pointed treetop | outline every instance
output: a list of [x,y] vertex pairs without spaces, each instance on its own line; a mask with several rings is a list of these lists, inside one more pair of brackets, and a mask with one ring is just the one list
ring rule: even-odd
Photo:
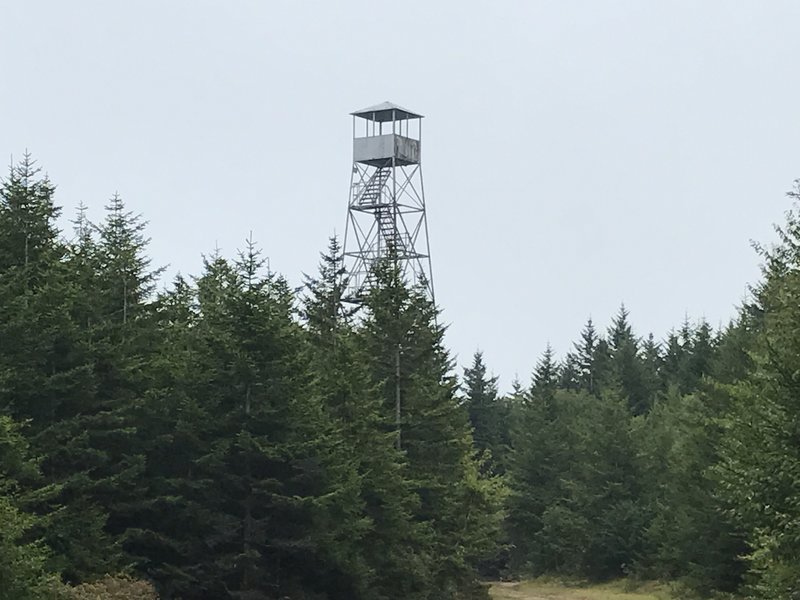
[[545,350],[540,359],[538,360],[532,376],[532,387],[533,391],[553,390],[557,385],[559,369],[552,346],[548,343]]
[[631,342],[638,346],[638,340],[635,339],[632,328],[628,319],[630,313],[622,302],[618,313],[614,318],[608,332],[608,339],[612,349],[617,350],[627,342]]
[[[487,373],[487,367],[484,361],[482,351],[478,350],[474,353],[471,367],[464,368],[464,388],[473,401],[480,400],[492,402],[496,401],[498,377]],[[477,398],[477,396],[485,396],[485,398]]]
[[580,334],[581,341],[573,344],[574,347],[581,359],[585,361],[591,359],[599,339],[591,317],[590,315],[586,324]]

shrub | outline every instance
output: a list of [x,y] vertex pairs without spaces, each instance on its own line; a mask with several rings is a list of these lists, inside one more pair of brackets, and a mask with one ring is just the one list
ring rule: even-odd
[[159,600],[159,597],[153,585],[149,582],[132,578],[126,575],[115,575],[105,577],[93,583],[86,583],[75,586],[66,586],[62,596],[63,600]]

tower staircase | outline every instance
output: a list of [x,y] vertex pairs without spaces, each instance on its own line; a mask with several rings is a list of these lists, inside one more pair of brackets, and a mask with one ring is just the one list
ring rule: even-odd
[[382,204],[383,189],[393,173],[391,167],[381,167],[375,171],[357,196],[357,203],[360,207],[365,208]]

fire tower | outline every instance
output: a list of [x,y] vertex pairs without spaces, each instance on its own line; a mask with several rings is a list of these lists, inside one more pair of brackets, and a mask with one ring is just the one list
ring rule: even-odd
[[349,297],[357,302],[372,284],[372,269],[376,261],[387,258],[396,261],[404,277],[412,284],[424,283],[429,295],[433,300],[433,284],[421,164],[421,148],[422,116],[388,102],[353,112],[353,162],[344,246],[345,267],[350,278]]

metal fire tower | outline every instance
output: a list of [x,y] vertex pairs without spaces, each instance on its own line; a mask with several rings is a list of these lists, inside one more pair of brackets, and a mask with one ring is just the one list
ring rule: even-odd
[[413,284],[424,282],[429,295],[433,300],[433,284],[421,164],[421,148],[422,116],[388,102],[353,112],[353,162],[344,247],[345,267],[350,278],[349,298],[358,301],[373,283],[372,269],[376,262],[384,258],[395,260],[406,280]]

